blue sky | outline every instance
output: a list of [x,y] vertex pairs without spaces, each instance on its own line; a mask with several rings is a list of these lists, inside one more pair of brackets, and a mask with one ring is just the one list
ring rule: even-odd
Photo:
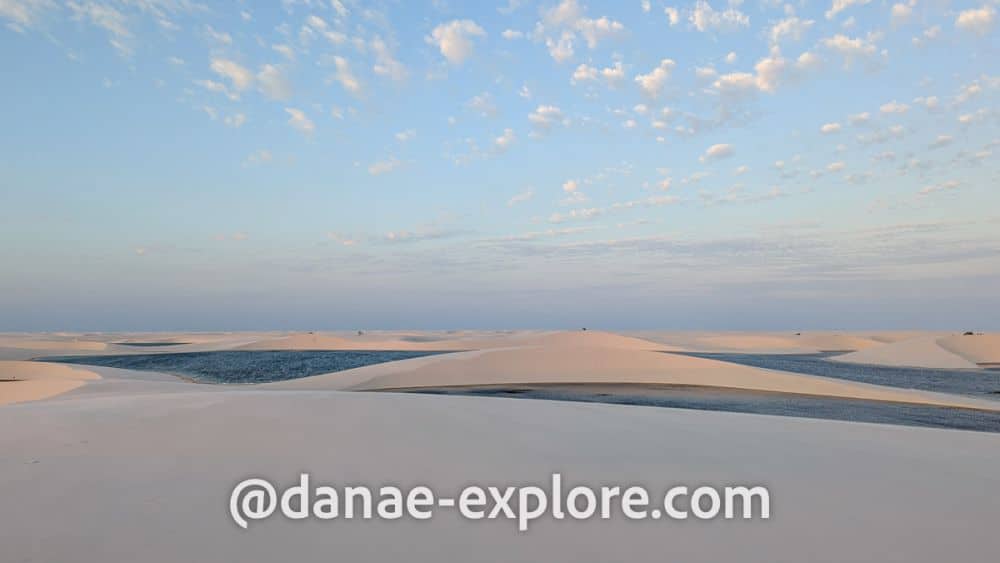
[[566,327],[731,329],[1000,328],[990,311],[1000,307],[1000,159],[998,2],[827,0],[822,2],[652,1],[353,2],[349,0],[205,3],[185,0],[0,0],[0,55],[5,73],[0,109],[0,312],[0,330],[78,330]]

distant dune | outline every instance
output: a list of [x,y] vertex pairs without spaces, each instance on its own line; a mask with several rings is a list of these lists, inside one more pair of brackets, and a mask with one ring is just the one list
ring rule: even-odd
[[1000,362],[1000,334],[953,336],[920,336],[831,358],[838,361],[879,365],[956,369],[975,369],[981,364]]
[[977,335],[955,336],[945,337],[938,340],[938,345],[947,350],[977,364],[1000,364],[1000,334],[975,334]]
[[680,332],[637,332],[637,336],[648,338],[670,346],[677,351],[723,352],[742,353],[811,353],[827,351],[855,351],[881,345],[892,339],[892,335],[861,335],[821,332],[797,333],[702,333]]
[[78,340],[70,338],[64,339],[45,339],[27,336],[0,336],[0,348],[15,348],[29,350],[55,350],[78,351],[102,351],[107,349],[107,343],[98,341],[82,340]]

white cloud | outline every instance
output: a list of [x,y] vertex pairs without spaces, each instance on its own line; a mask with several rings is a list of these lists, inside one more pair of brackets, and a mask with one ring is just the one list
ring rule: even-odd
[[373,66],[373,72],[378,75],[382,76],[386,76],[395,81],[403,81],[407,76],[407,71],[405,66],[395,58],[392,51],[386,42],[379,37],[375,37],[371,42],[370,46],[375,56],[375,63]]
[[574,84],[602,79],[610,86],[614,86],[623,80],[625,76],[625,71],[621,62],[615,62],[613,66],[601,69],[585,64],[580,64],[574,72],[571,78],[571,84]]
[[716,70],[713,67],[710,66],[706,67],[695,67],[695,75],[698,80],[702,82],[708,81],[712,81],[718,74]]
[[245,123],[247,118],[244,114],[240,113],[236,113],[235,115],[228,116],[223,119],[223,123],[228,126],[234,128],[238,128]]
[[672,27],[678,24],[680,19],[680,15],[678,10],[673,7],[667,7],[663,10],[668,19],[669,25]]
[[79,20],[88,20],[92,25],[104,29],[112,37],[109,41],[113,47],[121,53],[127,55],[132,51],[127,42],[132,38],[132,33],[128,28],[127,17],[113,6],[90,1],[81,3],[71,1],[66,3],[66,7],[73,13],[73,18]]
[[829,49],[839,54],[844,58],[845,66],[849,66],[856,60],[861,60],[870,59],[878,53],[878,49],[874,41],[874,37],[864,38],[851,38],[842,34],[836,34],[835,36],[822,39],[822,44]]
[[368,168],[369,174],[375,176],[386,174],[395,170],[401,166],[402,162],[394,158],[388,158],[390,159],[374,162]]
[[268,150],[264,149],[260,149],[247,156],[243,163],[243,167],[255,166],[270,163],[273,159],[273,154]]
[[804,20],[794,16],[792,16],[779,21],[770,28],[769,37],[772,44],[777,45],[787,38],[796,41],[800,40],[805,33],[814,25],[815,20]]
[[20,30],[24,28],[31,27],[39,18],[43,12],[56,6],[52,0],[0,0],[0,17],[10,20],[12,26],[16,26],[14,30]]
[[511,29],[505,29],[501,34],[502,38],[509,40],[513,40],[520,39],[524,37],[524,33],[523,32]]
[[828,123],[823,125],[820,129],[821,133],[826,134],[831,134],[840,132],[842,128],[840,123]]
[[734,64],[736,63],[738,58],[736,52],[732,52],[728,53],[724,60],[728,64]]
[[894,100],[893,101],[882,105],[880,108],[881,113],[886,114],[904,114],[909,110],[909,106],[906,104],[900,103]]
[[867,4],[872,0],[833,0],[831,7],[825,14],[827,19],[833,19],[837,14],[850,7],[857,5],[863,5]]
[[642,74],[635,77],[636,82],[644,93],[651,97],[657,97],[661,92],[672,71],[676,64],[672,59],[663,59],[658,66],[647,74]]
[[578,66],[571,78],[571,83],[575,84],[576,83],[588,81],[593,81],[597,79],[598,73],[597,68],[583,63]]
[[743,165],[738,167],[734,170],[734,175],[739,176],[746,174],[750,169],[747,165]]
[[210,67],[212,71],[230,81],[231,87],[238,91],[242,91],[248,88],[254,82],[254,76],[251,71],[239,64],[231,60],[216,58],[210,62]]
[[362,91],[362,86],[360,81],[353,73],[350,67],[350,63],[343,57],[339,56],[334,56],[335,70],[333,77],[344,89],[353,95],[360,95]]
[[936,192],[949,191],[957,189],[961,186],[960,182],[953,180],[951,180],[927,186],[921,189],[918,193],[919,196],[926,196]]
[[491,117],[496,115],[498,110],[492,96],[489,92],[484,92],[473,97],[466,103],[466,107],[483,117]]
[[983,36],[987,35],[991,31],[995,24],[996,20],[996,10],[988,4],[984,4],[981,8],[961,11],[955,22],[956,28]]
[[738,98],[756,92],[758,88],[757,81],[753,74],[744,72],[736,72],[722,75],[715,81],[714,87],[723,96],[729,98]]
[[916,4],[916,0],[908,0],[905,2],[898,2],[891,7],[890,18],[893,25],[898,26],[909,22],[913,15],[913,9]]
[[699,159],[702,163],[731,157],[734,153],[734,147],[730,144],[716,144],[709,147]]
[[564,117],[560,107],[549,105],[539,105],[528,117],[530,122],[539,129],[545,131],[549,130],[554,126],[564,122]]
[[549,223],[561,223],[570,220],[588,220],[593,219],[603,214],[603,210],[599,208],[583,208],[579,209],[575,209],[565,214],[559,213],[553,213],[549,218]]
[[311,135],[315,130],[315,125],[306,115],[303,111],[295,108],[285,108],[286,113],[290,116],[288,123],[290,125],[295,129],[307,135]]
[[749,26],[750,21],[749,16],[739,11],[736,7],[739,3],[730,2],[730,6],[724,10],[718,11],[712,8],[707,0],[698,0],[690,15],[689,20],[698,31],[730,31]]
[[912,42],[915,46],[922,47],[929,42],[935,40],[940,36],[941,30],[940,25],[934,25],[929,27],[922,32],[921,36],[917,37],[913,37]]
[[471,56],[474,50],[474,38],[483,37],[487,34],[475,21],[467,20],[454,20],[438,25],[425,40],[429,43],[437,46],[443,56],[452,64],[459,65]]
[[948,135],[940,135],[928,146],[933,149],[940,148],[950,145],[954,140],[952,136]]
[[846,167],[845,163],[841,161],[837,161],[839,162],[834,162],[829,164],[826,168],[828,172],[835,173],[843,171]]
[[562,190],[567,193],[572,193],[577,191],[579,187],[579,182],[571,178],[562,184]]
[[871,117],[870,113],[866,112],[855,114],[849,115],[848,121],[853,125],[860,125],[865,124],[869,122]]
[[575,52],[573,44],[573,40],[575,36],[572,32],[564,31],[561,35],[558,41],[548,38],[546,40],[546,46],[551,57],[557,62],[562,63],[572,58]]
[[289,60],[295,60],[295,54],[294,49],[290,46],[286,44],[272,44],[272,49],[280,54]]
[[290,83],[281,68],[275,65],[265,64],[261,69],[256,76],[258,87],[263,94],[269,98],[277,100],[285,100],[291,97],[292,93],[292,88]]
[[544,20],[548,25],[557,26],[564,26],[574,24],[582,15],[583,11],[575,0],[562,0],[559,4],[549,9],[544,12]]
[[408,142],[416,137],[416,131],[413,129],[408,129],[395,133],[394,137],[400,142]]
[[205,36],[214,42],[223,45],[231,45],[233,42],[231,35],[227,32],[215,30],[211,25],[206,25],[204,30]]
[[624,31],[624,25],[618,21],[612,20],[606,17],[602,17],[597,19],[582,18],[576,22],[575,28],[581,33],[590,49],[595,49],[599,41],[606,38],[614,36]]
[[495,139],[494,144],[495,149],[500,152],[506,151],[516,140],[516,135],[512,128],[505,128],[502,134]]
[[527,191],[516,194],[508,200],[507,205],[509,207],[531,200],[534,196],[534,191],[528,189]]

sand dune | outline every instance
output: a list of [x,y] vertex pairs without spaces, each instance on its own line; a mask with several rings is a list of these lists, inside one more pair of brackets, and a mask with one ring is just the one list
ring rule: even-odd
[[862,399],[995,409],[998,405],[981,400],[868,385],[848,381],[787,373],[650,350],[646,341],[596,333],[574,333],[551,335],[529,340],[534,345],[441,355],[375,365],[323,375],[261,385],[268,389],[294,389],[377,390],[468,385],[563,383],[625,383],[708,386]]
[[884,342],[875,339],[870,337],[850,335],[832,334],[819,334],[811,335],[803,334],[800,338],[801,345],[817,349],[819,351],[842,351],[847,350],[856,351],[884,345]]
[[[837,361],[878,365],[954,369],[974,369],[978,367],[976,362],[950,350],[942,345],[942,340],[948,342],[948,346],[958,347],[953,340],[936,336],[921,336],[831,358]],[[989,348],[976,348],[983,353]],[[970,347],[967,353],[975,352]]]
[[26,336],[2,336],[0,339],[0,348],[15,348],[29,350],[56,350],[79,351],[101,351],[107,349],[107,343],[98,341],[67,339],[63,340],[47,339],[41,339],[36,337]]
[[0,405],[37,400],[54,396],[81,386],[88,380],[100,379],[98,375],[92,371],[60,364],[37,362],[13,361],[0,361]]
[[889,339],[884,335],[848,334],[823,332],[793,333],[717,333],[657,332],[636,332],[636,336],[650,339],[669,346],[678,351],[752,353],[813,353],[827,351],[859,350],[882,345]]
[[1000,334],[959,335],[940,338],[937,342],[939,346],[972,362],[979,364],[1000,364]]

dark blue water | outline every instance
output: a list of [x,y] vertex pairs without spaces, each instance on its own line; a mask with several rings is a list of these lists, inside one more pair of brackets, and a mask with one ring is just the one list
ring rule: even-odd
[[296,351],[221,351],[123,355],[69,356],[40,358],[41,361],[48,361],[170,373],[209,383],[260,383],[286,380],[333,372],[386,362],[437,354],[443,352],[409,351]]
[[826,397],[689,386],[621,384],[550,384],[544,385],[474,386],[409,389],[400,390],[416,393],[520,398],[619,404],[761,414],[796,417],[994,432],[1000,432],[1000,412]]
[[190,344],[186,342],[119,342],[115,345],[134,347],[161,347],[174,346],[188,344]]
[[1000,371],[983,369],[934,369],[878,366],[830,361],[828,358],[839,353],[797,354],[685,353],[685,355],[729,362],[756,367],[835,378],[893,387],[958,394],[1000,401]]

